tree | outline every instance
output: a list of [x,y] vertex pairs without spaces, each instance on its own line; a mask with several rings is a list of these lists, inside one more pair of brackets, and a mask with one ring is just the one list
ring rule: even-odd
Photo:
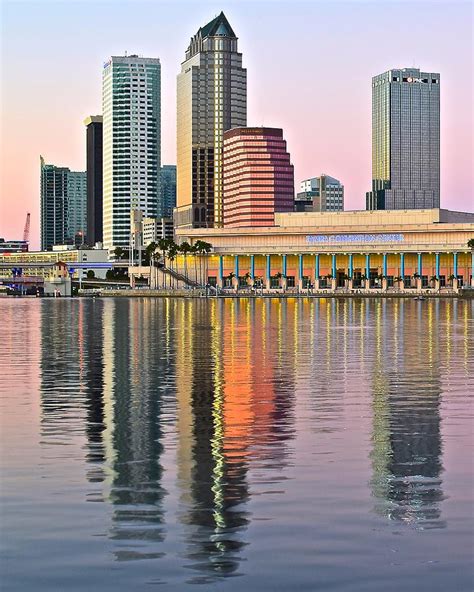
[[179,251],[183,254],[184,258],[184,274],[187,279],[188,274],[187,273],[187,255],[191,252],[192,248],[190,244],[186,241],[185,241],[179,245]]
[[94,279],[95,277],[95,272],[91,269],[90,268],[87,272],[87,278],[90,279]]
[[126,251],[121,247],[120,248],[119,246],[114,249],[114,255],[116,260],[124,259],[126,255]]
[[454,280],[457,279],[456,275],[452,274],[451,274],[448,279],[450,280],[451,284],[451,286],[453,286]]
[[[160,238],[158,241],[158,246],[159,250],[162,252],[163,264],[165,268],[166,266],[166,254],[169,247],[169,240],[164,238]],[[163,274],[164,282],[164,287],[166,287],[166,276],[167,275]]]
[[[168,249],[168,258],[170,262],[170,269],[172,273],[173,271],[173,263],[178,253],[178,247],[175,242],[170,239],[169,238]],[[172,282],[174,288],[175,286],[175,279],[174,275],[171,274],[170,281],[170,287]]]
[[467,243],[468,248],[473,249],[474,249],[474,238],[472,238],[468,240]]

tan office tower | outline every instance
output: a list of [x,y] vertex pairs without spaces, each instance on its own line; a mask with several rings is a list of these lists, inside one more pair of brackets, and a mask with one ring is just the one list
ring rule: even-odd
[[191,40],[177,82],[177,207],[174,212],[175,227],[222,227],[222,162],[223,132],[229,129],[246,126],[246,71],[242,66],[242,54],[237,51],[238,40],[223,12],[197,32]]

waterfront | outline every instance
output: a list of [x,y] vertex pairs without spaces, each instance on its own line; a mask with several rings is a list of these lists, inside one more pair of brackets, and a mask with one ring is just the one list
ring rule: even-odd
[[218,299],[3,299],[0,304],[3,331],[0,346],[0,393],[2,404],[2,572],[8,590],[150,590],[185,590],[201,583],[201,589],[398,591],[402,590],[465,591],[473,589],[473,474],[472,393],[474,389],[474,301],[458,299],[417,301],[406,299]]

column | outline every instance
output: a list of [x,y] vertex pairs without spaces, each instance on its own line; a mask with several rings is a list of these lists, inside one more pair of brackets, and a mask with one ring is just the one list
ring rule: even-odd
[[223,257],[221,254],[219,257],[218,276],[218,287],[221,288],[223,287]]
[[471,287],[474,287],[474,250],[472,250],[471,253]]
[[265,279],[266,289],[270,289],[270,285],[271,265],[271,256],[267,254],[266,259],[266,275]]
[[434,284],[435,291],[439,292],[440,290],[440,256],[439,252],[435,252],[435,279],[436,277]]
[[348,264],[348,274],[351,279],[353,278],[353,255],[352,253],[347,256],[349,257]]
[[405,266],[405,255],[402,251],[402,253],[400,253],[400,272],[399,274],[402,279],[398,282],[398,286],[400,290],[404,290],[404,286]]
[[303,254],[299,254],[298,257],[298,289],[301,291],[303,288]]
[[388,273],[387,264],[387,253],[383,253],[383,258],[382,273],[383,277],[382,282],[382,289],[383,291],[387,291],[388,285],[387,277]]
[[255,255],[251,255],[250,258],[250,275],[252,283],[253,284],[255,277]]
[[349,278],[347,286],[349,290],[353,290],[353,255],[351,252],[348,256],[348,274]]
[[422,287],[422,277],[421,279],[423,269],[422,264],[422,253],[418,253],[417,264],[417,273],[419,277],[416,280],[416,286],[418,291],[420,291]]
[[366,254],[366,263],[365,268],[366,266],[365,274],[367,278],[365,282],[365,287],[368,288],[370,287],[370,254]]
[[334,292],[336,290],[337,282],[337,262],[336,258],[337,258],[336,254],[332,254],[331,275],[332,275],[331,284],[331,288]]
[[286,279],[287,273],[287,255],[285,254],[283,255],[282,256],[282,278],[281,283],[283,290],[286,290],[287,286],[287,277]]
[[234,286],[237,290],[239,286],[239,256],[235,254],[234,259],[234,272],[235,276],[234,281]]
[[317,291],[319,288],[320,282],[319,278],[320,274],[320,255],[316,253],[315,258],[315,270],[314,274],[315,276],[314,287]]
[[458,278],[457,280],[458,274],[458,253],[454,251],[453,256],[453,274],[455,278],[452,283],[454,291],[456,291],[457,293],[458,287]]

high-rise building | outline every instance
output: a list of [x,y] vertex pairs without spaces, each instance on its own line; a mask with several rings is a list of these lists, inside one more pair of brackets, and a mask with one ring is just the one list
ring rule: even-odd
[[69,168],[46,164],[42,156],[40,158],[41,171],[40,176],[40,204],[41,214],[40,218],[41,250],[50,250],[54,245],[82,243],[86,227],[86,213],[87,189],[86,172],[72,172]]
[[87,222],[87,172],[78,172],[68,171],[67,190],[67,230],[69,239],[77,246],[84,244],[86,236]]
[[419,209],[440,208],[440,73],[426,73],[414,68],[407,68],[388,71],[372,78],[372,191],[366,194],[366,209]]
[[173,210],[176,206],[176,165],[163,165],[161,168],[161,196],[162,211],[158,213],[158,217],[164,217],[171,218],[173,214]]
[[146,216],[155,216],[161,209],[160,175],[161,159],[161,68],[159,58],[146,58],[132,55],[121,57],[112,56],[104,65],[103,74],[103,239],[104,247],[110,250],[118,246],[128,248],[130,241],[130,210],[138,209]]
[[275,222],[274,217],[275,212],[291,212],[294,208],[294,171],[281,128],[245,127],[229,130],[224,133],[223,166],[224,189],[223,210],[223,227],[273,226]]
[[87,179],[87,220],[86,241],[90,246],[94,246],[98,242],[102,242],[103,238],[103,131],[103,120],[102,116],[89,116],[84,121],[86,128],[86,157]]
[[344,187],[340,181],[326,174],[323,174],[318,177],[307,179],[300,183],[300,192],[296,194],[295,205],[295,211],[314,211],[318,212],[329,211],[342,211],[344,208]]
[[246,71],[242,66],[242,54],[238,52],[238,40],[223,12],[201,29],[191,39],[177,82],[177,207],[174,216],[176,226],[205,227],[222,226],[222,151],[223,133],[231,128],[246,126]]

